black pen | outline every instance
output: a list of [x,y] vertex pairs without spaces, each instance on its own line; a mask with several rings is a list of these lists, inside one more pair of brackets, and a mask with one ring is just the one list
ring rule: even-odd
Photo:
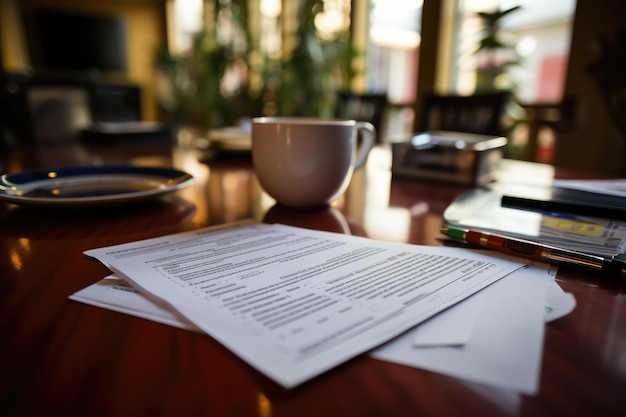
[[450,226],[440,231],[447,236],[477,246],[508,254],[536,260],[556,265],[560,265],[597,273],[605,276],[622,280],[626,280],[626,263],[619,260],[608,259],[600,256],[544,245],[529,241],[510,237],[457,227]]

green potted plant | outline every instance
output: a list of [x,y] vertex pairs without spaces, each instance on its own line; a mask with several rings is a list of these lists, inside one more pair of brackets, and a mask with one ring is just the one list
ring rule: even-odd
[[505,79],[506,73],[510,67],[520,65],[521,60],[516,51],[515,44],[506,42],[502,37],[501,24],[503,18],[520,9],[522,6],[515,6],[504,10],[484,11],[477,13],[483,23],[483,35],[479,42],[478,48],[476,52],[478,63],[476,71],[476,91],[480,92],[500,90],[504,89],[507,90],[512,90],[512,83],[509,79]]
[[[249,20],[249,4],[246,0],[216,1],[213,21],[194,37],[192,48],[186,54],[173,54],[164,47],[157,53],[157,66],[161,81],[161,105],[169,116],[171,122],[178,125],[190,125],[207,129],[213,129],[237,124],[240,119],[263,115],[302,116],[331,116],[335,90],[349,88],[356,73],[351,63],[357,54],[351,43],[349,30],[340,30],[331,38],[322,38],[315,24],[316,17],[324,11],[324,2],[320,0],[298,0],[295,30],[290,36],[294,43],[290,49],[277,56],[268,53],[261,48],[261,33],[252,29],[254,25]],[[278,24],[283,23],[279,15]]]

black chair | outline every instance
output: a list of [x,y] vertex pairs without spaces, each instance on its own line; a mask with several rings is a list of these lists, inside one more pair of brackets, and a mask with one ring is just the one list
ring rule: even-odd
[[510,98],[510,92],[476,94],[468,96],[427,94],[425,98],[424,109],[422,116],[422,127],[424,131],[432,131],[441,130],[500,136],[506,134],[502,121],[506,106]]
[[96,122],[124,122],[141,120],[140,91],[138,86],[101,83],[79,76],[73,77],[42,77],[26,73],[16,73],[0,72],[0,146],[29,145],[34,143],[62,141],[79,138],[85,128]]
[[28,77],[21,74],[13,74],[0,72],[0,148],[3,147],[7,148],[16,146],[19,142],[17,141],[31,143],[33,135],[28,104],[28,99],[26,93],[26,87],[28,83]]
[[333,116],[337,118],[351,119],[369,122],[377,129],[376,142],[381,142],[383,120],[388,104],[386,93],[368,93],[362,94],[345,91],[338,91],[336,94],[336,101]]

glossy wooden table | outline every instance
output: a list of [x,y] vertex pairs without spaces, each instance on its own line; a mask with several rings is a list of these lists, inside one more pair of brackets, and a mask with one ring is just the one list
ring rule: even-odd
[[444,209],[454,197],[465,191],[465,187],[396,179],[391,180],[389,151],[383,148],[373,150],[366,168],[356,174],[348,191],[333,207],[321,210],[289,210],[278,207],[261,190],[247,159],[206,160],[194,149],[140,143],[126,146],[86,147],[80,144],[53,145],[37,149],[3,152],[0,161],[4,172],[62,165],[124,163],[143,165],[173,165],[195,175],[195,186],[157,200],[133,206],[90,210],[59,210],[26,208],[0,203],[0,407],[2,415],[21,416],[311,416],[591,416],[626,415],[626,287],[562,269],[556,278],[565,291],[574,293],[578,304],[574,312],[546,326],[540,393],[532,397],[496,387],[486,386],[363,356],[357,358],[289,392],[258,373],[209,337],[68,300],[69,295],[105,277],[109,270],[81,253],[85,250],[248,218],[417,244],[441,245],[439,232]]

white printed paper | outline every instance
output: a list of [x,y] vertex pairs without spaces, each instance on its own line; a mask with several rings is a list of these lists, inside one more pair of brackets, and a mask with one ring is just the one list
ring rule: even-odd
[[460,248],[419,246],[376,241],[368,239],[277,225],[261,224],[220,231],[203,230],[85,252],[106,264],[121,278],[129,280],[133,286],[165,303],[255,367],[285,387],[293,387],[357,355],[375,347],[525,265],[520,261],[491,256]]
[[546,269],[541,267],[533,267],[516,272],[485,289],[485,300],[468,341],[462,346],[428,347],[416,348],[412,342],[414,334],[410,332],[374,351],[371,356],[379,359],[403,364],[494,386],[509,388],[533,396],[538,390],[543,345],[544,323],[546,319],[546,289],[552,278],[546,273]]

